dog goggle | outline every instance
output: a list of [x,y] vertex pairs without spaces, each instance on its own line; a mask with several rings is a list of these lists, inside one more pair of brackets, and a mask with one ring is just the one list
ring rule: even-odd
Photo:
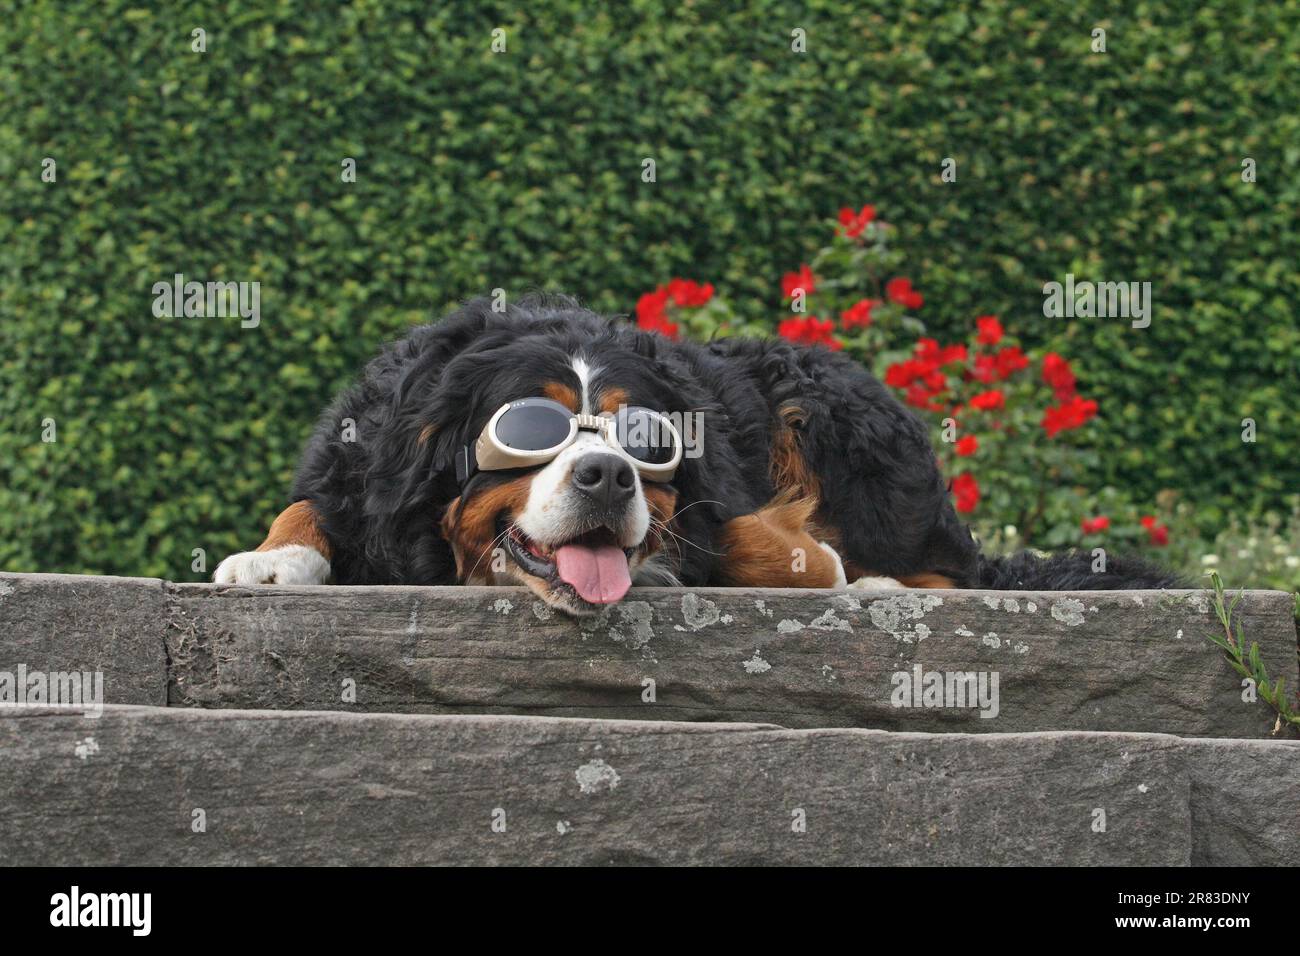
[[473,445],[464,445],[456,457],[457,480],[462,484],[478,470],[498,470],[537,467],[553,460],[576,440],[581,431],[598,433],[609,446],[629,460],[644,480],[671,482],[682,457],[682,439],[677,429],[666,416],[640,406],[623,406],[617,412],[581,416],[558,402],[544,398],[527,398],[503,405],[492,417]]

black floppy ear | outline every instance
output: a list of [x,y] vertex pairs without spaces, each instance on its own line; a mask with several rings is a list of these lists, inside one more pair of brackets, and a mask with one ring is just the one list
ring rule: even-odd
[[472,396],[468,393],[469,383],[447,376],[448,364],[468,350],[476,351],[507,332],[491,326],[502,324],[502,316],[492,312],[489,299],[475,299],[436,325],[419,329],[369,365],[360,388],[381,404],[366,467],[364,509],[367,515],[382,522],[400,522],[411,512],[444,506],[458,493],[453,456],[464,440],[459,423]]

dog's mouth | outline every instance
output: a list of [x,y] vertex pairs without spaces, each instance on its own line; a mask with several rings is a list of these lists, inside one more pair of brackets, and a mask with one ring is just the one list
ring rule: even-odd
[[540,580],[555,603],[577,613],[590,613],[601,605],[611,604],[621,600],[631,585],[630,561],[636,549],[621,547],[613,531],[606,527],[589,531],[556,545],[546,545],[531,538],[512,525],[504,538],[507,552],[515,563],[527,574]]

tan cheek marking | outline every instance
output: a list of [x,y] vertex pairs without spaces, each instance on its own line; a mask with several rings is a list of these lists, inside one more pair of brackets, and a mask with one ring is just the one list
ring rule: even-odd
[[600,401],[600,411],[608,413],[612,413],[628,403],[628,394],[624,389],[616,387],[602,389]]
[[574,389],[567,385],[557,382],[548,382],[541,391],[544,396],[565,406],[572,411],[577,412],[579,408],[578,396]]
[[[670,523],[675,513],[677,498],[677,493],[668,488],[646,482],[643,486],[643,493],[652,519],[672,529]],[[659,550],[664,544],[665,532],[652,523],[651,528],[645,539],[643,550],[647,557]]]
[[316,513],[310,501],[300,501],[291,505],[276,518],[271,527],[265,540],[256,550],[263,551],[290,545],[302,545],[314,548],[327,560],[331,558],[331,549],[327,539],[320,529]]
[[441,526],[444,538],[452,544],[457,563],[458,576],[464,577],[467,573],[491,572],[491,552],[496,536],[495,526],[497,517],[503,512],[513,515],[519,514],[526,505],[533,475],[525,475],[509,482],[478,492],[468,499],[457,498],[449,506]]

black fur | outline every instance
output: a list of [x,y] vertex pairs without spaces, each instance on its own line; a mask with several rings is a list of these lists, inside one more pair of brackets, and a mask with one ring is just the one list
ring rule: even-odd
[[1049,590],[1066,591],[1087,590],[1185,588],[1191,586],[1173,572],[1133,557],[1107,555],[1105,570],[1093,570],[1094,560],[1090,554],[1079,552],[1042,556],[1029,551],[1021,551],[1013,555],[993,557],[980,555],[979,586],[996,590]]
[[[774,426],[783,407],[797,405],[799,448],[824,489],[822,518],[842,532],[844,557],[877,574],[897,577],[926,572],[944,574],[962,587],[1071,588],[1172,586],[1171,576],[1116,561],[1104,581],[1090,574],[1087,557],[981,559],[975,542],[955,513],[922,423],[859,364],[825,349],[796,347],[782,340],[727,339],[708,345],[673,341],[601,318],[566,298],[533,296],[495,314],[486,299],[474,300],[438,324],[416,328],[369,363],[358,382],[338,398],[323,416],[304,454],[292,497],[312,501],[331,546],[334,581],[345,584],[456,584],[455,561],[438,528],[442,513],[461,490],[455,478],[455,451],[478,435],[491,414],[506,401],[537,394],[546,381],[577,383],[570,359],[579,353],[604,370],[604,379],[628,391],[630,402],[669,412],[703,412],[703,455],[684,460],[672,485],[678,493],[676,575],[683,585],[698,586],[716,580],[715,534],[728,519],[756,511],[776,494],[770,474]],[[514,471],[475,474],[464,490],[466,495],[520,474]],[[355,441],[343,441],[343,420],[355,421]]]

